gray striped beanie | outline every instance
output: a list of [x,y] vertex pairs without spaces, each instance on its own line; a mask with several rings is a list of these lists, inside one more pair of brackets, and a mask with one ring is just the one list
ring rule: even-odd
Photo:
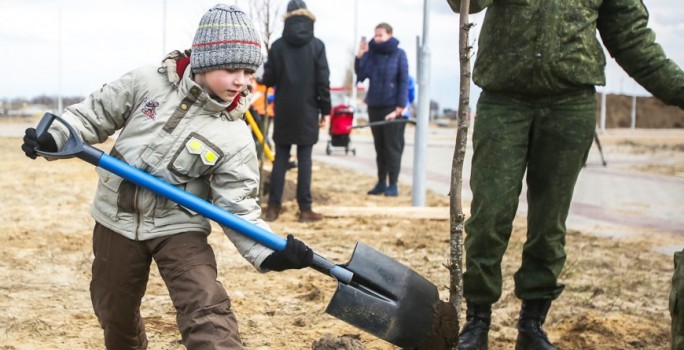
[[220,69],[248,69],[256,71],[263,62],[260,38],[252,22],[246,14],[236,6],[217,4],[203,15],[193,41],[190,65],[193,73],[203,72]]

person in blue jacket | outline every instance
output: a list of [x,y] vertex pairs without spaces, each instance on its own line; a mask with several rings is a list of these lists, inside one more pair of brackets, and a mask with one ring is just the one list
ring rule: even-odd
[[[376,26],[374,38],[368,43],[362,40],[355,61],[355,71],[357,75],[357,83],[369,79],[369,86],[365,101],[368,107],[369,122],[374,122],[394,119],[401,116],[407,104],[408,96],[408,64],[405,52],[399,48],[399,41],[393,37],[393,29],[388,23],[381,23]],[[392,123],[379,126],[371,126],[376,154],[378,182],[367,194],[375,195],[398,196],[397,184],[401,163],[401,157],[403,152],[405,123]]]

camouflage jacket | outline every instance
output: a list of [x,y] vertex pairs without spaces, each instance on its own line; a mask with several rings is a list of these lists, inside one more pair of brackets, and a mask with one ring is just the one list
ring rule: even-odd
[[[470,14],[487,9],[479,38],[479,46],[474,68],[473,79],[476,84],[486,90],[535,96],[551,96],[596,85],[605,85],[605,68],[606,60],[596,34],[597,29],[605,46],[610,54],[626,72],[651,93],[665,102],[684,108],[684,72],[672,61],[668,59],[660,45],[655,42],[655,34],[648,26],[648,12],[641,0],[470,0]],[[447,0],[454,12],[459,12],[460,0]]]

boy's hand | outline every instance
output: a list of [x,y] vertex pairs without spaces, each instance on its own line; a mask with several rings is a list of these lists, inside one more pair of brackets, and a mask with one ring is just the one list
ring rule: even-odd
[[48,131],[39,137],[37,136],[36,129],[32,128],[25,129],[25,135],[23,139],[22,149],[27,157],[33,159],[37,159],[37,154],[36,149],[40,149],[41,151],[52,152],[57,152],[57,146],[55,141],[52,135]]
[[294,238],[290,233],[287,237],[287,242],[284,250],[276,251],[264,259],[260,268],[275,271],[281,271],[289,269],[299,269],[307,267],[311,265],[313,261],[313,250],[309,248],[302,242]]

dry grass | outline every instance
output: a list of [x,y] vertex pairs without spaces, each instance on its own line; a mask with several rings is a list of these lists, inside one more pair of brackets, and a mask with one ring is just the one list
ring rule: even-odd
[[[93,223],[89,211],[97,177],[92,166],[77,160],[49,162],[27,160],[19,150],[20,138],[0,138],[1,171],[0,178],[0,299],[0,349],[103,349],[101,331],[93,314],[88,291],[91,258],[90,237]],[[567,241],[568,260],[561,279],[568,287],[553,306],[547,325],[550,337],[562,349],[664,349],[668,345],[670,324],[667,303],[672,269],[671,258],[651,251],[653,231],[625,240],[594,237],[580,232],[570,232]],[[218,257],[220,279],[227,288],[240,324],[242,338],[249,349],[308,349],[326,334],[357,334],[367,349],[395,349],[389,344],[323,313],[336,285],[334,281],[312,270],[259,274],[240,257],[215,225],[215,233],[209,237]],[[280,234],[293,233],[329,259],[343,263],[349,258],[355,242],[359,240],[408,265],[440,287],[440,295],[446,300],[449,277],[444,265],[448,257],[449,222],[445,221],[415,220],[387,217],[365,218],[331,218],[319,223],[301,224],[295,221],[296,203],[288,201],[284,215],[271,226]],[[364,192],[373,185],[373,178],[317,164],[314,173],[315,205],[374,206],[410,206],[409,188],[402,188],[399,198],[369,197]],[[492,349],[510,349],[516,335],[515,324],[519,303],[513,295],[512,276],[519,264],[525,229],[524,220],[517,220],[509,249],[503,263],[505,281],[503,298],[495,305],[493,330],[490,336]],[[142,309],[150,340],[150,349],[181,349],[172,306],[161,278],[154,267]],[[428,203],[433,206],[448,206],[448,198],[429,194]],[[657,244],[682,238],[660,233]]]

